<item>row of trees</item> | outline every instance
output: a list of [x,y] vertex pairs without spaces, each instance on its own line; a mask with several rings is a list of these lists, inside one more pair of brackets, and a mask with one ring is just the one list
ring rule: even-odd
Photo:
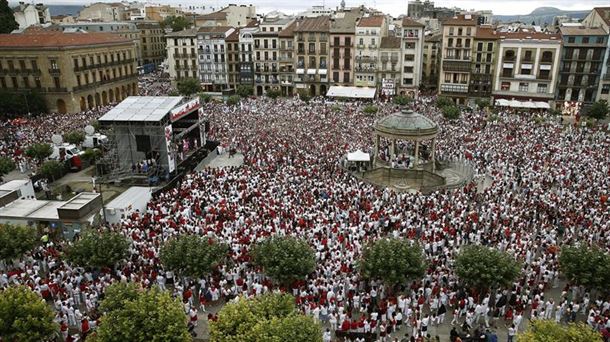
[[46,102],[42,94],[35,90],[26,92],[16,93],[4,90],[0,92],[0,113],[2,113],[1,119],[6,119],[13,115],[36,114],[44,113],[48,112]]

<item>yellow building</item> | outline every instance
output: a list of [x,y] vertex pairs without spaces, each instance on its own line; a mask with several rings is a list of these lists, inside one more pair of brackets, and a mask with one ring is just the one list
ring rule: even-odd
[[152,21],[135,21],[136,27],[140,30],[141,44],[140,43],[142,65],[152,63],[158,65],[162,63],[166,56],[166,46],[165,33],[158,22]]
[[0,86],[3,90],[17,93],[31,91],[38,91],[43,95],[51,112],[72,113],[119,101],[130,95],[137,94],[136,50],[132,40],[121,38],[109,33],[32,32],[21,34],[0,34]]

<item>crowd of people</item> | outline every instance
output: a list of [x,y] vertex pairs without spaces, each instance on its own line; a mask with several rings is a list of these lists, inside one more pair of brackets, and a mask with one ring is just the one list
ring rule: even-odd
[[[240,296],[254,296],[277,290],[293,293],[300,309],[324,324],[326,341],[335,330],[376,333],[380,341],[419,341],[435,333],[437,325],[450,324],[459,327],[450,333],[455,340],[477,341],[487,327],[504,330],[510,337],[523,330],[525,319],[549,318],[562,322],[573,321],[579,312],[592,327],[606,333],[610,325],[610,303],[608,298],[593,298],[581,288],[559,281],[557,246],[578,243],[610,248],[610,213],[606,200],[610,185],[610,138],[607,132],[565,125],[545,114],[536,116],[500,113],[493,119],[484,111],[464,109],[460,120],[446,121],[430,96],[414,101],[412,109],[440,123],[436,155],[443,160],[471,159],[476,175],[474,182],[454,191],[438,191],[428,195],[380,189],[359,180],[341,168],[340,160],[346,153],[358,150],[373,153],[372,127],[375,120],[398,110],[392,103],[378,103],[379,111],[374,115],[364,114],[361,102],[333,104],[317,98],[307,104],[297,99],[248,99],[234,107],[214,102],[204,105],[211,121],[210,138],[232,147],[244,155],[244,166],[202,170],[187,174],[177,186],[152,198],[145,212],[136,212],[109,228],[125,235],[131,242],[129,259],[115,270],[95,275],[60,258],[64,243],[48,242],[0,276],[0,288],[16,283],[26,284],[54,304],[62,331],[67,336],[69,327],[80,329],[83,334],[96,327],[97,309],[105,287],[115,281],[134,282],[146,287],[158,285],[184,300],[185,313],[197,324],[197,311]],[[388,236],[420,242],[429,265],[423,278],[406,284],[398,296],[390,295],[378,280],[364,280],[354,267],[367,243]],[[471,292],[459,285],[452,264],[461,247],[471,244],[490,246],[506,252],[522,262],[521,274],[512,286],[493,294]],[[305,279],[280,290],[251,262],[250,249],[257,242],[272,235],[292,235],[306,240],[316,252],[316,270]],[[223,266],[212,276],[186,283],[161,265],[158,254],[164,241],[181,234],[192,234],[216,239],[230,245],[231,266]],[[483,188],[474,183],[484,178],[492,180]],[[201,295],[195,298],[195,283],[201,286]],[[560,298],[553,299],[548,292],[561,292]]]
[[166,96],[173,90],[170,79],[160,70],[158,70],[139,77],[138,88],[138,96]]

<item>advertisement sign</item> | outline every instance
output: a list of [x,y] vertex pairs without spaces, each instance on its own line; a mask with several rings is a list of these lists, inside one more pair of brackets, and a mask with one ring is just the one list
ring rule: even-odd
[[168,167],[169,173],[172,173],[175,169],[175,158],[172,143],[173,130],[171,125],[169,125],[165,127],[165,139],[167,151],[168,161]]
[[394,80],[392,79],[382,79],[382,94],[386,96],[393,96],[395,93],[395,87]]
[[199,98],[196,98],[178,107],[171,110],[170,113],[170,119],[173,123],[174,122],[178,120],[185,115],[199,108],[200,106]]

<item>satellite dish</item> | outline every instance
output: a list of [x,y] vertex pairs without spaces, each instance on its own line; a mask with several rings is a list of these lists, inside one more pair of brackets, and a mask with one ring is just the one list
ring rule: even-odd
[[63,139],[61,135],[55,134],[54,134],[51,139],[54,144],[59,145],[63,143]]
[[93,135],[95,131],[95,128],[93,126],[89,125],[87,125],[84,129],[86,134],[89,135]]

